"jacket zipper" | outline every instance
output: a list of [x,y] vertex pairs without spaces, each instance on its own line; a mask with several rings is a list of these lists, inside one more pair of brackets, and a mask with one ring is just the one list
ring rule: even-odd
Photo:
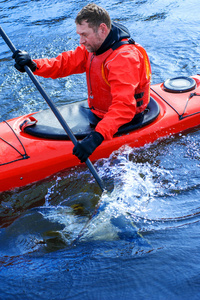
[[90,61],[89,72],[89,78],[90,92],[89,98],[92,99],[94,98],[93,95],[92,91],[91,80],[90,76],[91,68],[92,61],[94,57],[94,54],[93,54]]

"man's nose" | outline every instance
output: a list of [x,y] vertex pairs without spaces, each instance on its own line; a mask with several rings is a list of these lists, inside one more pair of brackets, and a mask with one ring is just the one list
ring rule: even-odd
[[85,38],[81,36],[80,37],[80,44],[84,44],[85,42]]

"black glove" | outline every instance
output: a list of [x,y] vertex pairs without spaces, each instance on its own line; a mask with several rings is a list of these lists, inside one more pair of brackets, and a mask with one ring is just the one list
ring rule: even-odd
[[33,73],[36,70],[37,66],[37,64],[32,60],[30,56],[26,51],[16,50],[13,55],[12,58],[14,58],[16,63],[15,63],[14,67],[19,71],[21,72],[25,72],[24,66],[27,65],[32,71]]
[[87,159],[93,152],[103,141],[104,140],[103,136],[99,133],[95,131],[93,132],[92,132],[87,136],[80,142],[77,142],[77,143],[73,150],[73,154],[77,156],[80,160],[81,162],[85,162]]

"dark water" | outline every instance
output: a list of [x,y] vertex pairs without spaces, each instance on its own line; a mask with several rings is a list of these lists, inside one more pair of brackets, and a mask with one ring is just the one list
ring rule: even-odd
[[[110,158],[99,161],[94,165],[111,190],[101,196],[96,185],[87,168],[68,170],[47,180],[13,192],[1,193],[0,198],[0,299],[163,299],[200,299],[200,263],[199,236],[200,224],[200,133],[198,129],[157,142],[140,149],[123,148],[112,154]],[[134,39],[145,47],[151,60],[153,74],[151,83],[157,83],[178,75],[190,76],[200,72],[200,16],[199,0],[176,0],[122,1],[95,1],[108,10],[113,20],[120,21],[129,28]],[[65,50],[75,48],[79,41],[75,31],[74,19],[78,11],[90,1],[6,0],[0,0],[1,25],[17,48],[28,50],[33,57],[52,57]],[[0,38],[0,121],[47,107],[26,75],[20,74],[14,70],[10,50]],[[57,105],[86,99],[86,85],[84,75],[74,75],[68,78],[55,80],[39,78],[48,93]],[[98,212],[93,214],[96,203],[101,203]]]

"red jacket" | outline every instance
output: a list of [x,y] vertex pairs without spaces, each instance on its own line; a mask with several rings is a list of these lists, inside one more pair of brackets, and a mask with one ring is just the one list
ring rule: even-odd
[[[111,139],[120,126],[131,121],[136,114],[142,112],[147,106],[149,99],[149,95],[151,71],[149,60],[145,50],[139,45],[128,44],[121,46],[115,50],[110,49],[102,54],[98,55],[88,53],[84,46],[79,46],[73,51],[68,51],[61,54],[58,57],[50,59],[38,59],[34,60],[37,64],[37,69],[33,74],[45,77],[55,78],[68,76],[74,74],[86,72],[88,88],[88,103],[93,112],[102,119],[97,125],[95,130],[103,135],[104,139]],[[143,103],[141,106],[137,107],[134,95],[144,91],[144,96],[142,97]],[[92,89],[92,98],[91,96]]]

